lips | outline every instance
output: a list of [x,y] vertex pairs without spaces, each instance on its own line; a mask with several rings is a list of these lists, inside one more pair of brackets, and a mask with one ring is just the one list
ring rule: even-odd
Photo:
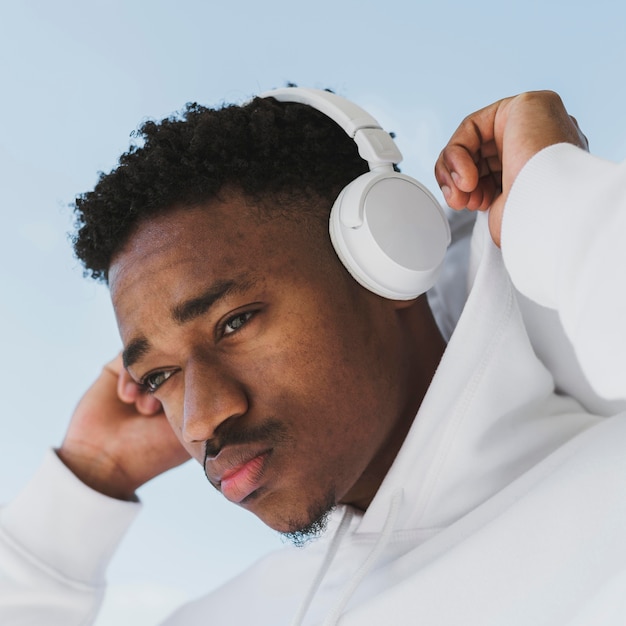
[[240,503],[259,488],[264,472],[265,466],[271,454],[271,450],[247,451],[225,448],[212,460],[207,460],[206,472],[209,479],[222,493],[228,500],[234,503]]

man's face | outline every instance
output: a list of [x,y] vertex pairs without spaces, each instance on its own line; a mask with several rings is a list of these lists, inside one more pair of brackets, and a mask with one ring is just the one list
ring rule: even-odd
[[228,498],[255,513],[270,526],[284,533],[301,529],[337,502],[347,502],[366,509],[395,455],[412,418],[405,364],[401,357],[405,341],[396,306],[364,290],[353,281],[333,254],[324,224],[298,222],[279,215],[260,219],[259,211],[234,194],[220,203],[176,210],[142,223],[110,267],[109,281],[129,371],[134,379],[152,388],[178,438],[189,453],[203,465],[210,482]]

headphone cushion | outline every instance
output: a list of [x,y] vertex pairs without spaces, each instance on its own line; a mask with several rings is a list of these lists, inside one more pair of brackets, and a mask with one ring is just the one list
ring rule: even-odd
[[439,275],[450,239],[450,228],[442,208],[432,194],[416,180],[400,173],[371,171],[355,179],[341,193],[332,208],[329,227],[332,242],[339,257],[353,277],[366,288],[385,298],[400,300],[414,299],[432,287]]

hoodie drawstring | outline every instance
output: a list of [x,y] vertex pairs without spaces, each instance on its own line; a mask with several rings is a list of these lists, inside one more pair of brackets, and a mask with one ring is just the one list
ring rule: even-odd
[[[325,619],[323,626],[336,626],[343,610],[359,585],[372,569],[390,540],[398,517],[403,491],[401,487],[393,492],[384,526],[379,536],[367,557],[353,575],[344,588],[337,602]],[[343,538],[347,532],[353,517],[353,509],[347,505],[340,523],[330,544],[322,564],[307,594],[290,626],[301,626],[303,620],[318,589],[334,558],[338,551]]]
[[292,621],[290,626],[301,626],[303,620],[315,594],[316,593],[338,550],[342,540],[348,529],[353,518],[354,512],[350,506],[346,506],[343,516],[326,553],[324,560],[313,582],[310,587],[306,597],[300,606],[298,612]]
[[336,626],[343,610],[360,583],[371,570],[381,555],[391,538],[400,508],[403,490],[400,488],[393,492],[386,520],[380,535],[374,546],[365,560],[357,570],[345,587],[338,601],[333,608],[324,621],[323,626]]

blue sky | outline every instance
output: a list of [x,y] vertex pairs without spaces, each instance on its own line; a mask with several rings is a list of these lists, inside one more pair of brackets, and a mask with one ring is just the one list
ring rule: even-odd
[[[59,444],[75,402],[106,361],[119,350],[119,341],[106,289],[83,278],[67,239],[73,223],[69,206],[76,194],[91,189],[99,171],[109,171],[129,144],[131,132],[146,118],[160,118],[195,100],[208,105],[244,101],[253,94],[293,81],[303,86],[328,87],[366,107],[389,130],[395,131],[405,158],[402,170],[419,178],[440,197],[432,173],[433,164],[446,139],[465,115],[499,98],[526,90],[550,88],[558,91],[588,136],[592,152],[612,160],[626,159],[626,40],[623,35],[626,7],[611,0],[590,2],[543,0],[466,2],[461,0],[375,2],[356,0],[202,2],[198,0],[108,1],[26,1],[0,3],[0,170],[2,227],[0,231],[0,387],[4,397],[0,443],[0,502],[10,499],[33,472],[46,447]],[[207,485],[199,467],[189,464],[146,485],[140,492],[145,510],[125,541],[110,570],[111,592],[97,626],[154,625],[173,605],[212,588],[281,541],[251,515],[226,502]]]

